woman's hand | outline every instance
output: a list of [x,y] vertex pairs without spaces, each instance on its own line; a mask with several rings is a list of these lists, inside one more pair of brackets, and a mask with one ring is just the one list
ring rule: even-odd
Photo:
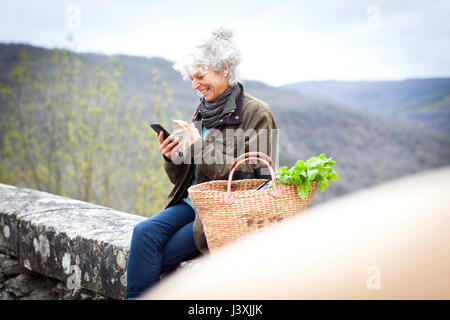
[[168,138],[164,140],[164,133],[161,131],[158,136],[160,148],[159,149],[163,155],[172,161],[174,161],[177,156],[178,158],[178,153],[177,151],[184,145],[181,143],[179,143],[179,138],[175,137],[175,133],[171,134]]
[[192,145],[197,139],[201,138],[201,136],[199,132],[195,126],[194,123],[189,123],[185,121],[181,120],[173,120],[173,122],[179,126],[181,128],[174,132],[174,134],[184,133],[188,147]]

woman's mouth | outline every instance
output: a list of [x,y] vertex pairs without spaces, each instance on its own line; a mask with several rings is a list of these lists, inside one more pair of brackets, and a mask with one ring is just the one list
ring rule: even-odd
[[209,93],[209,89],[205,89],[205,90],[199,92],[201,92],[203,96],[205,96]]

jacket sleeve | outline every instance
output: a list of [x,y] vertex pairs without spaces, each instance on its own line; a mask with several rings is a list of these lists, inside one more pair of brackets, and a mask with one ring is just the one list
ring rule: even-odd
[[[258,151],[263,152],[272,157],[271,151],[272,139],[272,130],[277,128],[269,108],[262,108],[254,109],[243,120],[242,130],[231,130],[222,135],[220,130],[216,130],[212,139],[208,133],[207,139],[198,139],[189,149],[190,154],[193,155],[194,161],[199,164],[198,169],[211,180],[226,179],[233,163],[236,157],[244,153],[251,151]],[[252,160],[246,162],[239,167],[238,171],[252,172],[257,168],[262,166],[265,167],[262,162]]]
[[163,155],[164,161],[163,165],[166,172],[168,176],[170,181],[175,185],[178,178],[183,168],[187,164],[181,163],[182,164],[177,164],[173,162],[168,158]]

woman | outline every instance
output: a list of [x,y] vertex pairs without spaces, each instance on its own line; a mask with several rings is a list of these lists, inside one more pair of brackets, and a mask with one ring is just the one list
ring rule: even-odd
[[[162,131],[158,137],[165,169],[174,187],[164,205],[164,210],[136,225],[132,237],[127,267],[127,298],[131,299],[136,297],[159,280],[161,272],[174,268],[181,262],[209,252],[201,221],[189,198],[187,190],[191,185],[219,179],[228,179],[228,174],[235,157],[247,151],[261,151],[273,157],[271,150],[272,132],[276,127],[271,111],[267,104],[247,94],[239,80],[238,66],[241,60],[240,51],[232,41],[232,31],[221,27],[213,31],[211,36],[198,44],[187,59],[174,65],[184,78],[192,80],[192,88],[201,95],[200,103],[193,117],[193,124],[180,120],[173,120],[181,128],[164,140]],[[258,162],[246,162],[234,173],[233,180],[255,178],[267,178],[268,174]],[[175,135],[183,132],[185,138],[183,144]]]

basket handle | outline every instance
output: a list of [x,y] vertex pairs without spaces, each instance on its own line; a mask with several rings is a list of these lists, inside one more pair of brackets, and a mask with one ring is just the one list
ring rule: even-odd
[[272,165],[272,159],[266,154],[261,152],[255,151],[251,151],[246,153],[245,153],[237,157],[234,162],[231,168],[233,168],[237,163],[239,161],[247,156],[258,156],[266,158],[266,160],[268,160],[270,165]]
[[[233,165],[229,174],[227,186],[227,190],[224,196],[224,202],[227,204],[231,204],[234,200],[234,196],[231,190],[232,179],[235,171],[239,166],[247,161],[253,160],[257,160],[263,162],[269,169],[271,176],[273,187],[273,188],[270,192],[270,194],[274,197],[280,197],[281,195],[281,191],[277,186],[275,173],[269,162],[263,159],[254,157],[250,157],[239,161]],[[241,157],[245,155],[246,154],[239,156]]]

